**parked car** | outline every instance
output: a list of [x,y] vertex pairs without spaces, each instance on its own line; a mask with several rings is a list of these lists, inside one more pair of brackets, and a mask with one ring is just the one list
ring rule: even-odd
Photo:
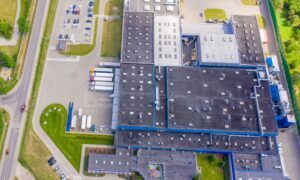
[[86,27],[85,30],[91,30],[91,28],[90,27]]

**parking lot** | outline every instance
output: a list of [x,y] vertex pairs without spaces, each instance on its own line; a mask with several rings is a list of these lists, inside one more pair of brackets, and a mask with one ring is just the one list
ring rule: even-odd
[[[46,68],[44,73],[43,80],[41,86],[39,98],[37,106],[37,116],[39,117],[44,108],[48,105],[52,103],[61,103],[67,108],[70,102],[74,102],[73,112],[77,113],[78,109],[81,108],[83,112],[82,113],[87,115],[91,115],[92,119],[92,124],[96,125],[95,133],[105,133],[103,134],[111,133],[112,100],[110,97],[113,92],[94,92],[89,89],[89,74],[90,68],[99,65],[99,59],[91,59],[83,57],[79,62],[56,61],[46,60]],[[81,125],[81,121],[77,121],[77,125]],[[90,132],[88,131],[78,131],[81,132]]]
[[84,44],[91,43],[93,38],[94,24],[95,23],[94,18],[94,0],[66,0],[62,1],[59,1],[56,17],[54,25],[54,31],[52,35],[54,36],[55,43],[57,43],[58,39],[66,39],[70,41],[75,44]]

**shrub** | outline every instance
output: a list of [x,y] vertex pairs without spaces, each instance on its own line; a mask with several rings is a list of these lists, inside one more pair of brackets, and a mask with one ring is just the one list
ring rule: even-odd
[[25,34],[23,33],[29,32],[30,28],[30,26],[29,22],[26,17],[20,17],[18,21],[18,25],[20,33]]
[[209,155],[207,158],[210,163],[214,162],[216,159],[217,158],[213,155]]
[[8,23],[5,21],[0,21],[0,36],[2,36],[7,39],[10,39],[12,36],[13,27]]
[[14,59],[4,52],[1,52],[0,50],[0,65],[1,65],[5,67],[11,68],[15,66],[15,62]]

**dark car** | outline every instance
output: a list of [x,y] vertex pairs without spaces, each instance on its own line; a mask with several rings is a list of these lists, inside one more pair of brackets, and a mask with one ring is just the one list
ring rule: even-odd
[[54,159],[48,164],[51,166],[53,166],[56,162],[56,160]]
[[24,112],[26,110],[26,106],[27,105],[23,104],[20,109],[21,112]]
[[85,30],[91,30],[91,28],[90,27],[86,27]]
[[55,160],[53,156],[49,159],[48,158],[48,163],[53,162],[51,161]]
[[86,20],[86,23],[92,23],[92,21],[90,20]]
[[88,17],[92,17],[94,15],[90,13],[89,15],[88,13]]

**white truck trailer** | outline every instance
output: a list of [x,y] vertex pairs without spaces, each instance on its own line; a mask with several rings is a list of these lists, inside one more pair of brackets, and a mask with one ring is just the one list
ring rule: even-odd
[[74,129],[76,128],[77,118],[77,116],[75,115],[72,116],[71,124],[71,128]]
[[81,129],[84,130],[85,130],[86,126],[87,116],[85,115],[82,116]]
[[91,87],[90,85],[90,89],[93,91],[113,91],[113,86],[96,86],[92,85]]
[[116,62],[100,62],[99,65],[101,67],[111,67],[116,68],[120,67],[120,63]]
[[112,82],[113,78],[111,77],[97,77],[91,76],[90,79],[91,82],[96,81],[94,82],[99,81]]
[[112,73],[113,73],[113,68],[101,68],[103,67],[99,68],[95,68],[93,66],[90,70],[91,73],[97,72]]
[[88,115],[87,118],[87,124],[86,126],[89,130],[91,127],[92,119],[91,115]]
[[112,73],[106,73],[94,72],[96,73],[91,73],[91,76],[94,77],[109,77],[113,78],[114,74]]
[[90,85],[99,86],[112,86],[115,84],[112,82],[98,81],[94,81],[90,83],[92,84]]

